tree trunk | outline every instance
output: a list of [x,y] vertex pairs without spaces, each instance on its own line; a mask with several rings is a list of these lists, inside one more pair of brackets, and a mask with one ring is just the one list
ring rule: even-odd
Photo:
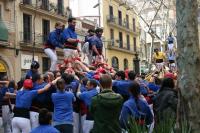
[[198,5],[197,0],[176,0],[177,20],[177,37],[178,55],[177,60],[179,77],[178,78],[178,87],[180,90],[180,92],[182,100],[180,103],[180,107],[183,106],[187,109],[187,113],[185,113],[185,118],[183,114],[178,114],[180,115],[180,119],[185,120],[183,119],[186,118],[191,128],[191,132],[195,133],[199,133],[200,131],[200,51],[199,47],[198,28],[197,13]]

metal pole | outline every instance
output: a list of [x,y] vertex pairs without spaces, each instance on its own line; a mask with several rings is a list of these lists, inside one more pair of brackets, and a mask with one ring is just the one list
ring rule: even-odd
[[99,27],[101,27],[101,7],[100,0],[98,0],[99,6],[98,5],[99,17]]
[[[34,36],[33,37],[34,37],[33,42],[33,54],[32,61],[34,61],[35,51],[35,44],[36,46],[35,42],[36,38],[35,40],[36,36],[35,33],[36,35],[35,30],[35,24],[36,14],[37,16],[36,12],[37,8],[38,0],[36,0],[36,4],[35,9],[33,23],[33,32]],[[31,35],[32,36],[32,32]]]

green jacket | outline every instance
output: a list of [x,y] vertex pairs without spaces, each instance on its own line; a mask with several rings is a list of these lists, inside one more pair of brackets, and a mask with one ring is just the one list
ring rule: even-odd
[[97,96],[93,97],[92,102],[90,109],[90,111],[94,119],[94,126],[92,131],[90,132],[95,133],[121,133],[121,128],[119,122],[119,118],[123,102],[123,99],[121,95],[115,93],[111,90],[107,90],[109,89],[105,90],[104,90],[99,94]]

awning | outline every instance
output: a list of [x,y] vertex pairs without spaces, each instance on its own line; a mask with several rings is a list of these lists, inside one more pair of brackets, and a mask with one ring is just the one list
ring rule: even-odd
[[0,72],[7,72],[6,68],[4,64],[0,62]]
[[5,21],[0,20],[0,41],[8,41],[8,30],[4,22]]

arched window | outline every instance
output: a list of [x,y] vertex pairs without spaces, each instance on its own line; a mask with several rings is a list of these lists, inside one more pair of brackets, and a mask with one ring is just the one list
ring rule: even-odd
[[119,69],[119,65],[118,58],[114,56],[113,58],[112,56],[112,67],[116,69]]
[[128,61],[125,57],[124,62],[124,70],[128,69]]

